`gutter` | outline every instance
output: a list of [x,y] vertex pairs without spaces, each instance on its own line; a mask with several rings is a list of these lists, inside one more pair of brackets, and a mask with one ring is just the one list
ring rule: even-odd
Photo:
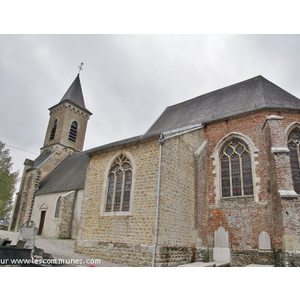
[[[155,259],[157,243],[158,235],[159,212],[160,196],[161,173],[162,152],[162,148],[165,141],[165,140],[173,138],[193,131],[200,129],[204,127],[204,123],[200,123],[200,124],[192,126],[180,128],[174,130],[163,132],[162,132],[158,141],[159,146],[160,144],[159,155],[159,163],[158,176],[157,197],[156,217],[155,230],[155,239],[153,247],[152,266],[153,267],[155,267]],[[174,135],[170,135],[165,137],[164,136],[168,134],[172,134]]]

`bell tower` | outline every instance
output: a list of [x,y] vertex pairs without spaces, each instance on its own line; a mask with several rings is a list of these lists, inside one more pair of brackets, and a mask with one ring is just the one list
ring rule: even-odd
[[92,114],[85,106],[80,80],[80,75],[79,73],[59,103],[49,108],[50,113],[50,117],[46,134],[43,147],[41,148],[41,152],[45,151],[50,152],[55,149],[64,149],[71,153],[75,152],[79,152],[83,150],[85,136],[88,120]]

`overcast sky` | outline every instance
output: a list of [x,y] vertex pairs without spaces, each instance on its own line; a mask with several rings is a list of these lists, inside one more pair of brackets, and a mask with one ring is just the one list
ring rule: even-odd
[[[89,120],[84,150],[122,139],[145,133],[160,115],[166,107],[223,87],[260,75],[300,98],[300,35],[100,35],[0,35],[0,82],[1,98],[0,139],[8,145],[38,154],[43,144],[49,118],[48,108],[58,103],[77,75],[81,61],[85,62],[80,76],[86,106],[93,114]],[[25,158],[35,159],[37,155],[8,147],[14,162],[14,169],[22,171]]]

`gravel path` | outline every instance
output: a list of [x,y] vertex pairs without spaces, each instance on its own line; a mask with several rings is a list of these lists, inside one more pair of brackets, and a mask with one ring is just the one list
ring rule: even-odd
[[[78,253],[74,253],[75,244],[75,240],[63,240],[52,238],[45,237],[41,236],[36,236],[35,242],[35,246],[44,250],[44,252],[51,254],[55,259],[59,259],[64,262],[64,266],[68,267],[86,267],[92,265],[98,267],[127,267],[124,265],[116,264],[100,258],[93,257]],[[6,231],[0,230],[0,238],[8,238],[12,241],[11,245],[16,245],[19,232]]]

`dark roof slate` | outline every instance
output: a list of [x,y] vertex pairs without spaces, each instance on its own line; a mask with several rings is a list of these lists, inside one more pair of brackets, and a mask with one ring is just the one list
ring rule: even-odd
[[81,84],[79,74],[78,74],[74,81],[72,83],[67,91],[62,98],[60,102],[60,103],[67,100],[86,110],[88,109],[85,106],[84,98],[83,96]]
[[143,139],[143,137],[144,136],[140,135],[138,136],[137,136],[129,138],[114,142],[97,147],[90,149],[85,151],[86,154],[91,154],[100,151],[108,149],[119,146],[123,146],[124,145],[133,143],[139,141]]
[[300,100],[261,76],[258,76],[251,79],[220,89],[172,106],[167,107],[166,109],[158,119],[145,134],[145,136],[161,133],[166,131],[202,123],[206,123],[241,114],[246,113],[265,108],[277,108],[300,109]]
[[39,189],[36,193],[36,195],[65,191],[68,191],[76,189],[83,189],[85,184],[85,180],[87,168],[89,157],[85,152],[81,152],[69,156],[52,171],[40,184]]

